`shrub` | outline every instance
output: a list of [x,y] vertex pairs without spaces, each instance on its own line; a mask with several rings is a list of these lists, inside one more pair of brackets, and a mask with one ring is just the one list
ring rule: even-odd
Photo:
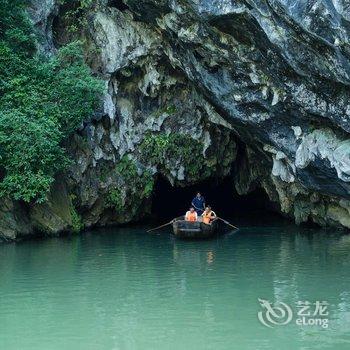
[[70,211],[72,222],[72,231],[73,233],[77,233],[81,232],[84,227],[84,225],[81,217],[76,210],[74,206],[71,206]]
[[117,210],[119,211],[120,210],[123,208],[123,196],[122,191],[118,188],[116,188],[110,191],[108,196],[107,201],[108,206],[113,207]]

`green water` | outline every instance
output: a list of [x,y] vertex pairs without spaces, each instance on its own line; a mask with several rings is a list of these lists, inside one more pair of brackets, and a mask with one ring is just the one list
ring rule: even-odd
[[[0,350],[52,349],[215,349],[350,349],[350,237],[339,233],[301,228],[281,223],[260,226],[244,225],[240,231],[210,241],[190,242],[175,240],[166,229],[155,235],[146,234],[144,228],[112,229],[90,232],[78,237],[32,241],[0,246]],[[297,301],[328,301],[329,327],[295,325],[296,314],[289,324],[267,328],[258,321],[257,313],[262,309],[257,298],[288,303],[295,312]]]

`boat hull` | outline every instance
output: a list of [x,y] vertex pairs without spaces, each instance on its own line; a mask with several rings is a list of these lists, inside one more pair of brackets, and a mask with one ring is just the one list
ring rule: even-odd
[[173,222],[173,230],[174,234],[177,238],[186,239],[203,239],[210,238],[214,236],[218,233],[218,223],[219,222],[215,221],[208,225],[201,222],[192,222],[181,219]]

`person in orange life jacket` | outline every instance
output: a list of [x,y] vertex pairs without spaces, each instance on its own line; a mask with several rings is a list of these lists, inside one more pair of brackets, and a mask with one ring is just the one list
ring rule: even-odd
[[205,200],[203,196],[202,196],[200,192],[198,192],[192,201],[191,204],[195,209],[198,215],[202,215],[203,211],[204,213],[205,204]]
[[207,206],[205,209],[204,213],[202,214],[203,222],[203,223],[208,224],[209,224],[217,217],[214,211],[212,211],[210,206]]
[[190,221],[194,222],[198,220],[197,219],[198,217],[196,212],[194,208],[192,206],[189,211],[186,212],[185,219],[186,221]]

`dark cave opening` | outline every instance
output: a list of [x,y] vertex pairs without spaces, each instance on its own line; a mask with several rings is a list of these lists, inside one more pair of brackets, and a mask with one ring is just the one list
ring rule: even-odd
[[152,216],[158,219],[167,220],[184,214],[190,206],[193,198],[199,190],[205,198],[206,204],[211,206],[214,211],[220,216],[226,218],[230,218],[256,216],[263,214],[276,216],[274,208],[265,192],[261,189],[257,189],[249,194],[241,196],[236,193],[232,178],[228,177],[222,180],[215,179],[211,179],[195,185],[184,187],[172,187],[170,183],[163,177],[159,176],[156,183],[153,197]]
[[130,8],[121,0],[109,0],[107,4],[108,7],[113,7],[123,12],[124,11],[128,10]]

